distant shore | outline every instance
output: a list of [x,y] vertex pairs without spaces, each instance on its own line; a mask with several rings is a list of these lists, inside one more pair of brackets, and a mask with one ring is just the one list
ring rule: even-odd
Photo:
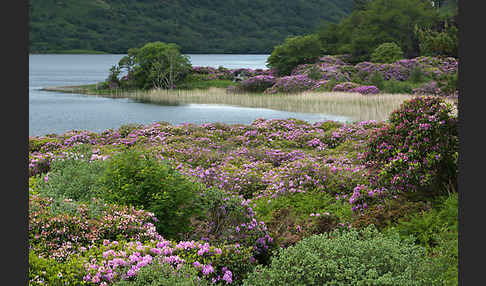
[[96,54],[109,54],[109,53],[101,51],[92,50],[74,49],[72,50],[53,50],[41,52],[30,52],[29,55],[48,54],[91,54],[89,55]]

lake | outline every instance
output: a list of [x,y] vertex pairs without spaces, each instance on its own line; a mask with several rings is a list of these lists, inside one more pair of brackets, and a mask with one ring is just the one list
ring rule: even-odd
[[[199,124],[211,122],[218,122],[230,124],[242,123],[249,124],[258,118],[275,119],[295,118],[313,122],[328,120],[347,121],[346,117],[321,114],[315,114],[288,112],[259,108],[249,108],[233,106],[200,104],[191,104],[176,106],[168,106],[140,103],[130,99],[115,99],[77,94],[41,91],[41,88],[47,87],[91,84],[103,81],[107,78],[110,67],[116,64],[125,55],[29,55],[29,136],[40,136],[54,133],[59,134],[72,130],[86,130],[98,132],[108,129],[116,129],[125,124],[150,124],[154,122],[165,121],[173,124],[190,123]],[[231,54],[211,55],[189,55],[192,66],[208,66],[215,67],[265,69],[268,55],[235,55]]]

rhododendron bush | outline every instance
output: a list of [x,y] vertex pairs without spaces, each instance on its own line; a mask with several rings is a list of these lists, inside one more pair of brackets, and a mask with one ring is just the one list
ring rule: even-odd
[[369,142],[369,150],[365,155],[364,159],[373,172],[373,184],[378,187],[384,187],[395,193],[405,193],[411,195],[433,196],[443,193],[450,187],[455,188],[457,181],[458,135],[457,117],[454,113],[453,106],[436,97],[417,97],[402,104],[402,106],[391,114],[388,123],[383,127],[375,131],[371,136]]

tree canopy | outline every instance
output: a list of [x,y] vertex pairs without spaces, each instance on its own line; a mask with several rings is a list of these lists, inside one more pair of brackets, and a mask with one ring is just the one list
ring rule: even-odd
[[164,1],[158,0],[131,1],[123,0],[62,0],[32,0],[29,4],[29,36],[31,53],[78,49],[102,51],[112,53],[126,53],[128,48],[140,47],[146,43],[158,41],[169,43],[175,43],[180,46],[183,53],[252,53],[269,54],[274,46],[282,42],[286,37],[306,34],[314,30],[321,21],[338,22],[352,11],[352,0],[314,0],[310,1],[298,0],[294,1],[276,0],[169,0]]
[[398,44],[403,51],[406,58],[417,57],[420,53],[418,39],[414,32],[414,24],[423,27],[430,27],[439,20],[439,15],[429,1],[417,0],[375,0],[366,3],[365,8],[355,10],[338,24],[330,23],[326,25],[322,25],[317,32],[320,40],[323,53],[328,54],[352,54],[352,60],[356,62],[369,60],[372,52],[375,49],[381,44],[388,42],[394,42]]

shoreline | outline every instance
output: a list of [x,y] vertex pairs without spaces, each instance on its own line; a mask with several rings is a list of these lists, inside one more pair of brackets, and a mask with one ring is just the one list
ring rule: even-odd
[[[107,97],[111,98],[114,94],[118,98],[120,97],[131,98],[135,95],[140,94],[149,94],[154,92],[154,90],[145,91],[143,90],[123,90],[119,89],[111,90],[99,90],[95,87],[101,83],[96,83],[92,84],[86,85],[62,86],[56,86],[44,87],[39,90],[44,91],[57,92],[72,93],[76,93],[90,95]],[[451,96],[442,96],[444,99],[453,103],[456,105],[458,104],[458,95],[453,95]],[[172,91],[176,92],[187,91],[191,91],[184,89],[177,89],[173,90],[167,90],[167,92]],[[307,92],[302,92],[296,95],[311,93],[312,91]],[[207,91],[221,88],[208,88]],[[340,92],[326,92],[327,94],[338,93]],[[407,94],[410,96],[416,96],[413,94]],[[363,96],[370,97],[370,95],[361,95]]]
[[[228,94],[224,88],[211,87],[207,89],[190,89],[160,90],[96,90],[97,83],[88,85],[49,87],[40,89],[46,91],[83,94],[108,98],[128,98],[143,103],[159,105],[188,104],[216,104],[252,108],[264,108],[288,112],[311,113],[318,113],[349,117],[354,121],[385,120],[393,110],[397,108],[406,100],[415,96],[411,94],[387,94],[363,95],[358,93],[340,92],[324,92],[310,91],[293,94],[282,93],[269,95],[256,93],[248,93]],[[457,99],[443,98],[448,102],[457,105]]]

